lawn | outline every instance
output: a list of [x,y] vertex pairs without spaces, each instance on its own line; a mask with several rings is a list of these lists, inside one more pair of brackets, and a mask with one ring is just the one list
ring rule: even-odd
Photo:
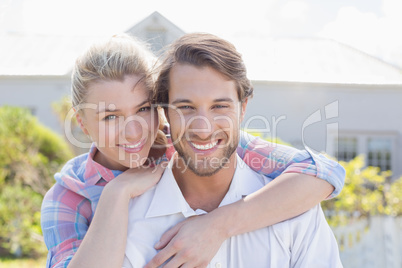
[[41,258],[36,260],[34,259],[22,259],[8,258],[0,257],[0,267],[3,268],[44,268],[46,265],[46,258]]

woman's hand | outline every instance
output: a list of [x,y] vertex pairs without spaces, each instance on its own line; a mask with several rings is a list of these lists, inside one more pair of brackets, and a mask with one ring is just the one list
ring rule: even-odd
[[162,249],[144,268],[149,268],[158,267],[163,264],[167,260],[171,258],[163,267],[206,267],[215,255],[224,241],[227,237],[226,233],[220,228],[219,218],[214,217],[211,213],[204,215],[191,217],[179,223],[163,234],[160,240],[155,246],[156,249]]
[[153,167],[140,167],[127,170],[118,176],[116,178],[106,185],[105,190],[108,188],[121,192],[122,190],[130,199],[136,197],[142,194],[158,183],[164,171],[164,167],[160,164]]

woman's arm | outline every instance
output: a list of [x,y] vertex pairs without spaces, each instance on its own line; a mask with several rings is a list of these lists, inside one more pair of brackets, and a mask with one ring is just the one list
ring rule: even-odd
[[247,136],[242,140],[238,149],[238,153],[249,166],[256,171],[261,173],[274,180],[258,191],[237,202],[226,206],[220,207],[204,216],[192,218],[177,225],[164,234],[156,248],[161,250],[150,262],[146,267],[157,267],[173,256],[166,267],[173,267],[178,265],[185,264],[193,267],[208,264],[215,254],[224,240],[232,236],[262,228],[299,215],[308,210],[326,198],[334,194],[334,188],[339,193],[344,181],[344,169],[336,162],[321,156],[312,156],[308,151],[300,151],[290,147],[270,143]]
[[219,221],[227,220],[222,223],[227,237],[233,236],[272,225],[299,215],[310,209],[326,198],[333,190],[333,186],[323,180],[308,175],[293,173],[288,173],[281,175],[261,189],[237,202],[221,208],[221,210],[216,210],[214,217],[222,217]]
[[[60,202],[54,194],[47,194],[44,200],[42,211],[43,212],[42,228],[46,234],[45,241],[49,249],[48,267],[81,267],[121,267],[123,262],[127,236],[128,210],[129,200],[134,197],[140,195],[158,182],[163,171],[162,167],[158,166],[151,174],[151,169],[135,170],[129,170],[120,175],[106,185],[103,190],[97,206],[96,211],[90,225],[86,222],[86,228],[80,228],[81,231],[77,231],[76,226],[85,224],[84,220],[80,223],[77,222],[78,217],[82,219],[89,216],[79,215],[79,203],[76,207],[66,205]],[[62,218],[52,226],[45,223],[56,216]],[[63,237],[56,243],[50,238],[52,237]],[[67,236],[64,234],[71,234]]]
[[239,155],[248,166],[255,171],[272,179],[274,179],[280,175],[286,173],[293,173],[304,174],[319,178],[327,182],[334,187],[333,192],[327,197],[330,198],[339,194],[343,187],[345,176],[345,169],[337,162],[328,158],[321,154],[314,153],[311,149],[299,150],[289,146],[269,142],[253,136],[242,131],[240,142],[237,151]]

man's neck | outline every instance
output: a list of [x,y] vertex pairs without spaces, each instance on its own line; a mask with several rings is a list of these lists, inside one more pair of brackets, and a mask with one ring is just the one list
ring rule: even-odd
[[197,175],[187,167],[182,158],[178,157],[172,169],[175,179],[182,193],[190,207],[195,210],[197,209],[201,209],[207,212],[211,211],[218,207],[228,191],[236,169],[236,153],[233,153],[227,165],[222,168],[216,173],[210,176],[199,176]]

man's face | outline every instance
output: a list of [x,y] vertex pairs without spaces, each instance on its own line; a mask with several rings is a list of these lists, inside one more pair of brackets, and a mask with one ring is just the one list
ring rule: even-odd
[[167,110],[167,117],[170,123],[172,140],[175,148],[190,170],[199,176],[210,176],[216,173],[230,161],[234,161],[235,157],[234,153],[239,143],[240,123],[243,118],[247,102],[239,102],[235,83],[211,67],[197,67],[187,64],[176,64],[170,72],[169,106]]

